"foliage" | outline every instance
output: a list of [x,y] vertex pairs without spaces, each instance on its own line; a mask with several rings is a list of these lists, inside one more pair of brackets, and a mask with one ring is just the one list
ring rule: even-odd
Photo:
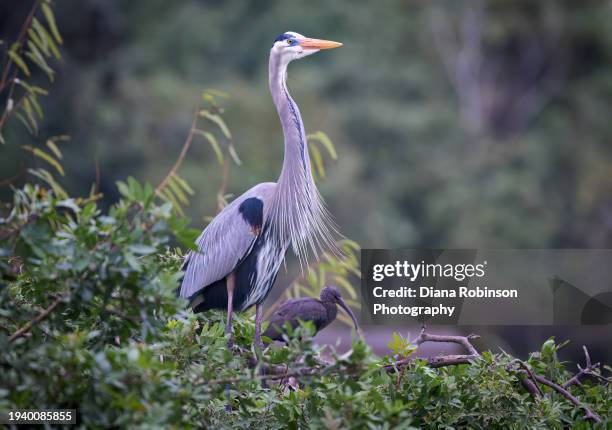
[[[32,184],[15,191],[14,202],[1,222],[0,359],[0,408],[78,408],[80,424],[85,427],[131,426],[152,427],[200,427],[333,428],[408,428],[414,426],[429,428],[588,428],[582,420],[582,412],[556,393],[535,402],[524,392],[517,377],[506,370],[510,355],[484,353],[484,359],[465,365],[434,370],[418,359],[398,379],[383,369],[392,357],[377,358],[362,341],[355,341],[350,353],[339,357],[331,350],[334,362],[322,372],[301,378],[297,391],[272,382],[263,388],[250,361],[254,326],[251,313],[236,315],[234,354],[227,349],[222,311],[196,316],[184,310],[186,303],[174,295],[180,276],[181,254],[169,247],[171,238],[187,236],[186,221],[174,214],[169,203],[157,204],[153,188],[130,179],[118,186],[123,198],[104,214],[91,199],[58,199],[53,192]],[[291,364],[316,367],[321,350],[309,339],[302,341],[296,332],[286,346],[267,349],[260,359],[267,365]],[[571,390],[606,420],[600,428],[611,425],[612,389],[610,385],[588,382]],[[534,371],[563,382],[572,375],[557,357],[558,345],[551,339],[527,361]],[[398,335],[390,342],[391,354],[406,357],[415,351],[408,340]],[[225,381],[231,381],[231,412],[226,411]],[[13,336],[34,320],[34,324],[20,337]],[[37,318],[59,302],[43,319]]]
[[[48,95],[48,90],[32,82],[33,68],[37,68],[44,73],[49,81],[53,82],[55,74],[53,68],[49,63],[53,60],[60,60],[61,56],[58,46],[62,44],[63,40],[57,27],[54,13],[51,7],[51,0],[42,0],[34,2],[17,39],[7,44],[6,58],[2,65],[2,71],[0,75],[0,92],[5,90],[9,93],[0,115],[0,143],[5,143],[2,133],[2,129],[8,118],[14,114],[31,133],[36,134],[39,127],[39,123],[44,117],[39,97]],[[2,39],[0,43],[5,44]]]
[[[362,341],[355,340],[351,352],[341,356],[328,350],[334,362],[319,372],[301,378],[297,390],[272,381],[265,387],[260,384],[258,367],[251,366],[254,326],[251,314],[238,314],[235,323],[235,348],[232,354],[226,346],[224,312],[210,312],[197,316],[184,310],[186,303],[174,295],[180,275],[180,254],[169,247],[171,237],[184,235],[186,222],[172,212],[170,203],[157,203],[152,186],[141,185],[132,179],[118,185],[123,198],[105,214],[89,199],[58,199],[53,192],[32,184],[15,191],[15,200],[1,222],[0,383],[0,408],[77,408],[82,428],[120,427],[301,428],[589,428],[582,420],[582,412],[556,393],[535,402],[523,390],[516,375],[505,370],[511,356],[487,353],[473,364],[433,370],[419,359],[409,366],[399,379],[383,370],[390,357],[377,358]],[[318,366],[321,348],[295,333],[286,346],[268,348],[259,359],[262,365]],[[605,419],[600,428],[612,425],[612,386],[587,381],[582,387],[574,386],[570,390]],[[561,382],[572,376],[557,356],[558,345],[551,339],[527,361],[533,369]],[[40,315],[58,298],[59,305],[12,342],[10,336]],[[413,351],[409,341],[397,335],[390,354],[410,355]],[[226,382],[230,380],[232,411],[227,412]]]
[[391,351],[396,358],[400,359],[406,359],[416,351],[417,347],[411,344],[410,339],[404,337],[399,333],[393,332],[392,336],[392,340],[388,341],[388,346]]

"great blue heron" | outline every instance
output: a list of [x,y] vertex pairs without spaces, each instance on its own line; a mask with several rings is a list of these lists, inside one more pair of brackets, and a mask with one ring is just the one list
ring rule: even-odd
[[316,187],[312,176],[305,132],[299,109],[287,90],[286,80],[288,63],[315,53],[320,50],[341,47],[341,43],[331,41],[307,38],[295,32],[285,32],[276,38],[270,52],[269,67],[269,86],[273,101],[277,109],[284,135],[284,159],[281,173],[277,183],[262,183],[251,188],[224,208],[204,230],[196,242],[198,250],[187,254],[183,267],[184,275],[179,296],[189,299],[194,312],[227,308],[226,334],[230,335],[231,343],[233,309],[243,311],[255,305],[256,309],[254,344],[261,348],[262,304],[273,285],[289,244],[302,261],[310,247],[316,254],[323,248],[333,248],[335,227]]

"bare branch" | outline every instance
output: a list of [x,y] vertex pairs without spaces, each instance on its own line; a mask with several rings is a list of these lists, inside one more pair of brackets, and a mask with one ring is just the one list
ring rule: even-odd
[[0,242],[4,241],[17,234],[25,227],[32,222],[35,222],[38,218],[38,214],[32,214],[20,225],[10,228],[6,228],[0,231]]
[[455,343],[464,347],[469,353],[469,355],[478,356],[480,355],[471,343],[470,340],[479,338],[478,335],[471,334],[467,336],[438,335],[426,333],[426,328],[423,326],[422,330],[419,336],[415,339],[414,344],[419,347],[422,343],[429,342]]
[[[470,354],[452,355],[443,355],[427,358],[426,362],[429,367],[436,368],[455,365],[468,364],[481,356],[469,340],[479,338],[479,336],[471,334],[467,336],[439,335],[430,334],[426,332],[426,327],[423,326],[421,333],[413,342],[417,347],[426,342],[453,343],[461,345]],[[405,367],[414,362],[415,358],[407,358],[385,366],[386,372],[394,372]]]
[[[541,397],[544,395],[537,385],[538,382],[551,388],[573,403],[576,407],[583,409],[585,412],[585,418],[598,423],[601,422],[601,418],[580,401],[577,397],[573,396],[566,388],[542,376],[534,374],[526,363],[518,359],[514,359],[506,366],[507,370],[511,370],[514,364],[520,364],[521,369],[516,372],[526,375],[529,379],[525,379],[524,381],[530,381],[526,384],[522,381],[526,389],[535,397]],[[587,361],[590,365],[590,359],[587,352]]]
[[538,375],[534,375],[534,378],[539,382],[543,384],[548,386],[557,392],[570,401],[576,406],[584,410],[585,412],[585,418],[592,420],[597,423],[601,422],[601,418],[595,413],[588,408],[588,407],[581,403],[579,399],[574,396],[567,390],[563,387],[543,377]]
[[217,193],[217,213],[220,213],[223,209],[228,204],[225,196],[226,194],[227,185],[229,172],[229,163],[224,161],[222,168],[222,181],[219,189]]
[[[0,81],[0,93],[8,86],[8,93],[6,100],[10,100],[13,96],[16,84],[19,70],[16,67],[11,77],[8,77],[10,68],[13,61],[9,55],[7,62],[3,66],[3,72]],[[42,0],[36,0],[33,5],[22,27],[15,43],[19,44],[18,52],[20,52],[24,43],[22,39],[24,38],[35,14],[39,7]],[[25,94],[13,107],[10,111],[7,107],[5,107],[0,118],[0,131],[2,131],[4,125],[11,114],[16,111],[17,108],[25,97]]]
[[9,337],[9,342],[12,342],[28,333],[34,325],[40,322],[49,316],[49,315],[61,302],[64,298],[64,295],[59,295],[52,303],[51,305],[39,313],[37,317],[30,321],[20,328],[14,333]]
[[159,194],[165,187],[170,180],[173,175],[177,172],[181,165],[192,143],[195,134],[198,115],[199,110],[197,106],[196,106],[191,126],[190,131],[184,143],[178,158],[177,160],[166,176],[155,189],[156,194]]
[[579,364],[578,366],[579,372],[563,384],[563,387],[567,389],[568,388],[574,385],[582,385],[581,380],[586,377],[590,377],[598,380],[605,383],[609,383],[612,382],[609,378],[604,377],[600,372],[600,363],[592,364],[587,348],[583,344],[583,349],[585,356],[585,366],[583,369]]
[[529,378],[529,383],[527,384],[523,383],[526,389],[535,397],[542,397],[543,393],[537,384],[537,381],[533,373],[530,368],[526,363],[519,359],[513,359],[505,368],[510,371],[514,364],[518,363],[520,366],[527,374]]

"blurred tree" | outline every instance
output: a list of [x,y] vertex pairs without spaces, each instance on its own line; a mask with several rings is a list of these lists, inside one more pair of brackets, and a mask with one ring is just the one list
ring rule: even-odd
[[[144,180],[158,181],[167,170],[169,157],[179,151],[201,88],[211,86],[230,92],[226,115],[245,164],[231,174],[230,193],[277,176],[282,152],[280,128],[266,88],[268,49],[277,33],[289,29],[346,42],[339,55],[318,57],[321,64],[299,64],[292,73],[292,89],[301,106],[308,131],[325,130],[337,144],[340,160],[322,189],[345,234],[368,246],[602,247],[612,244],[612,149],[609,144],[612,130],[607,111],[612,97],[612,32],[609,26],[612,10],[606,2],[591,0],[577,4],[570,1],[518,2],[499,1],[422,3],[387,0],[375,4],[342,0],[331,4],[318,0],[309,3],[217,1],[138,2],[68,0],[58,3],[58,20],[64,32],[66,55],[57,75],[56,98],[46,101],[49,114],[41,126],[41,136],[67,131],[73,138],[65,164],[70,173],[65,185],[72,192],[82,191],[94,178],[96,162],[100,165],[101,188],[109,202],[117,198],[112,182],[131,173]],[[198,227],[215,209],[208,196],[219,188],[218,168],[203,145],[196,145],[183,173],[197,191],[189,211]],[[11,24],[27,13],[30,2],[10,1],[0,5],[0,35],[17,32]],[[3,179],[19,173],[29,162],[26,154],[11,149],[0,163]],[[22,132],[14,127],[6,131],[15,138]]]

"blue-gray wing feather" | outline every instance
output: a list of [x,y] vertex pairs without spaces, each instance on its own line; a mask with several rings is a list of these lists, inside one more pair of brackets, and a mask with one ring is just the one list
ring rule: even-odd
[[270,200],[275,184],[271,183],[263,183],[252,188],[233,201],[220,212],[203,231],[196,241],[197,251],[192,251],[187,254],[183,267],[185,271],[180,290],[180,296],[184,298],[190,298],[207,286],[225,277],[233,271],[241,260],[247,256],[251,249],[259,232],[239,210],[241,204],[248,199],[256,198],[262,201],[262,212],[266,212],[266,204]]

